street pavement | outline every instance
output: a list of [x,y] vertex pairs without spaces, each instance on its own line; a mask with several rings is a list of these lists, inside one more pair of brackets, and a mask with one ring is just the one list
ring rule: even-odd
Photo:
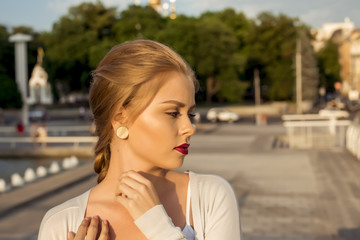
[[[267,126],[256,126],[248,124],[221,124],[202,129],[191,139],[190,153],[180,171],[189,170],[200,173],[207,173],[220,175],[230,182],[238,199],[243,235],[243,239],[248,240],[360,240],[360,162],[344,149],[318,150],[292,150],[278,146],[276,138],[285,134],[285,130],[279,123]],[[80,194],[95,184],[97,178],[91,171],[93,163],[86,163],[78,168],[49,178],[25,187],[0,195],[0,240],[31,239],[36,239],[40,222],[43,216],[48,209],[72,197]],[[19,197],[24,201],[8,201]],[[44,190],[34,194],[34,188]],[[29,196],[32,191],[33,195],[26,198],[21,196]]]

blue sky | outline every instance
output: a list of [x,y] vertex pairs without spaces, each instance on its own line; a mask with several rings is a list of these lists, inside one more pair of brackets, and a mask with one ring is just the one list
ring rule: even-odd
[[[298,17],[304,22],[315,28],[320,28],[324,22],[343,22],[345,17],[349,17],[352,22],[354,22],[356,27],[360,27],[360,0],[270,0],[176,0],[176,4],[177,12],[190,16],[197,16],[204,11],[211,10],[215,11],[230,7],[243,12],[249,17],[255,17],[260,11],[270,11],[275,14],[284,13],[292,17]],[[83,0],[0,0],[0,24],[9,26],[9,27],[21,25],[25,25],[33,27],[36,31],[50,31],[53,23],[57,21],[61,16],[66,14],[69,7],[85,1]],[[107,6],[116,6],[119,11],[125,8],[130,4],[134,3],[135,0],[101,0]],[[138,0],[142,4],[146,4],[148,0]],[[163,0],[164,3],[170,0]]]

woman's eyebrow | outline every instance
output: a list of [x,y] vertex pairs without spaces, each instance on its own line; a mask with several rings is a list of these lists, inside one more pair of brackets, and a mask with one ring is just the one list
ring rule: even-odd
[[[168,103],[177,105],[179,107],[185,107],[186,105],[185,103],[175,100],[168,100],[161,103],[164,104],[168,104]],[[194,109],[196,105],[194,103],[194,105],[190,107],[190,109]]]
[[184,107],[187,106],[183,103],[179,101],[175,100],[168,100],[161,103],[164,104],[169,103],[177,105],[180,107]]

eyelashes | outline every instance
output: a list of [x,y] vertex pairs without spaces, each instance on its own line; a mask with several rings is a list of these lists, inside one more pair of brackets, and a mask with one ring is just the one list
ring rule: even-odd
[[[177,112],[169,112],[165,113],[167,114],[174,118],[177,118],[181,115],[180,112],[176,111]],[[188,112],[188,117],[192,120],[195,116],[195,114],[189,113]]]
[[180,112],[167,112],[166,114],[170,115],[171,117],[176,118],[180,115]]
[[194,119],[196,115],[192,113],[189,113],[188,116],[190,119]]

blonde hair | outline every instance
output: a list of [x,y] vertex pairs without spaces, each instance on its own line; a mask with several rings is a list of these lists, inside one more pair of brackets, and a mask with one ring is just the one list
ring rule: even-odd
[[[198,87],[198,82],[195,77],[194,73],[187,63],[176,53],[168,47],[160,43],[148,40],[136,40],[138,41],[126,42],[116,46],[110,50],[108,54],[104,57],[92,74],[93,79],[90,90],[89,99],[90,106],[93,114],[96,127],[96,134],[99,138],[95,148],[95,158],[94,169],[98,176],[98,182],[101,182],[105,177],[107,173],[109,165],[111,153],[110,146],[114,131],[111,124],[111,120],[116,112],[122,108],[126,109],[129,116],[130,120],[136,118],[146,107],[151,101],[163,83],[166,79],[161,79],[161,75],[173,71],[184,74],[187,78],[192,80],[197,91]],[[162,81],[150,81],[159,77]]]

